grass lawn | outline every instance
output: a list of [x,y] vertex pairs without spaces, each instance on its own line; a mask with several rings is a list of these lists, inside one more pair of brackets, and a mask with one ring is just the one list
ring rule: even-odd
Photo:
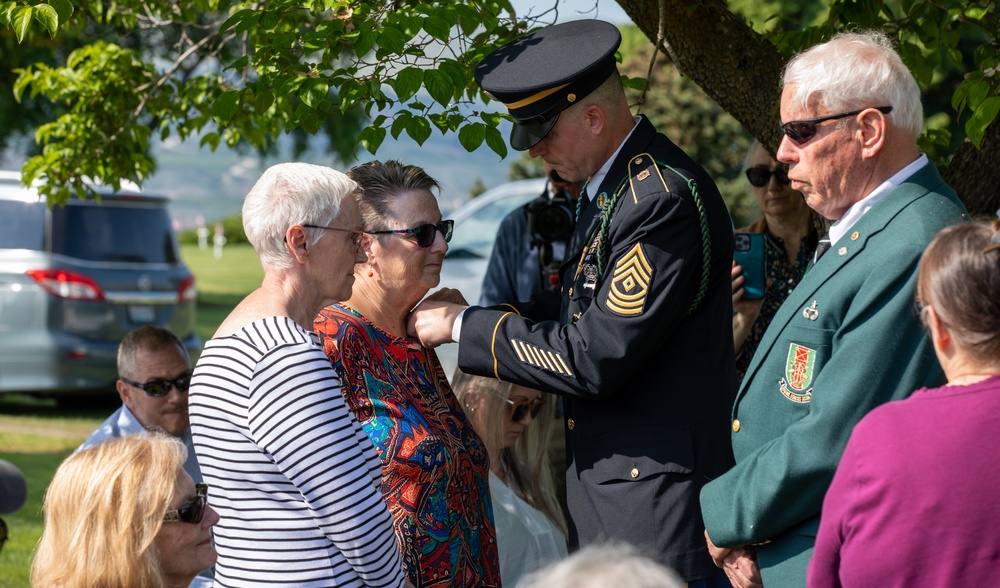
[[[14,463],[25,475],[28,486],[28,501],[19,512],[2,517],[8,526],[9,538],[0,554],[0,588],[21,588],[29,586],[29,572],[34,550],[42,531],[42,502],[45,490],[57,467],[114,409],[107,407],[71,411],[60,407],[52,400],[38,400],[24,395],[0,395],[0,457]],[[257,255],[249,245],[226,246],[221,259],[216,259],[211,249],[203,251],[193,245],[181,247],[183,258],[195,275],[198,293],[197,333],[206,342],[235,305],[248,293],[260,285],[263,275]]]

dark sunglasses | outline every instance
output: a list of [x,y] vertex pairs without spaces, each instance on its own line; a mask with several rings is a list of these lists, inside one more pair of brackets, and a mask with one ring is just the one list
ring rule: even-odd
[[543,405],[543,401],[540,397],[529,401],[517,401],[506,399],[506,402],[511,406],[512,410],[511,418],[512,422],[521,422],[529,412],[532,418],[535,418],[539,413]]
[[426,224],[413,228],[397,230],[389,230],[367,231],[366,232],[373,235],[386,234],[410,234],[415,236],[418,246],[422,248],[429,248],[433,243],[437,231],[441,232],[446,243],[451,241],[454,225],[454,220],[442,220],[438,225]]
[[772,176],[773,176],[778,183],[784,185],[789,185],[790,181],[787,174],[787,170],[783,165],[772,171],[768,167],[759,166],[748,168],[745,173],[747,178],[751,184],[756,187],[762,187],[767,186]]
[[[817,125],[827,121],[845,118],[859,114],[868,108],[858,110],[809,119],[795,120],[781,125],[782,131],[794,142],[800,145],[806,142],[815,136],[817,132]],[[887,114],[892,111],[892,106],[873,107],[884,114]]]
[[207,484],[196,484],[196,495],[187,501],[177,509],[168,511],[164,515],[163,522],[180,522],[192,524],[197,524],[202,521],[207,503]]
[[301,224],[302,227],[335,231],[351,233],[352,244],[356,252],[360,249],[361,237],[363,231],[341,228],[307,224]]
[[118,378],[129,385],[143,390],[148,396],[155,397],[162,397],[168,395],[173,385],[181,392],[185,394],[188,390],[190,385],[191,373],[187,372],[173,379],[156,379],[141,383],[122,377]]

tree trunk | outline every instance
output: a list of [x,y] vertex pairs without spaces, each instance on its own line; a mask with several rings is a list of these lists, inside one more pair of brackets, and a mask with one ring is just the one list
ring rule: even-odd
[[[679,71],[688,76],[771,152],[775,152],[781,137],[778,114],[782,70],[787,60],[771,43],[755,32],[744,20],[730,12],[724,0],[616,0],[626,13],[644,34],[672,59]],[[1000,204],[1000,146],[1000,126],[996,123],[988,128],[980,150],[966,142],[955,154],[943,177],[957,192],[973,215],[994,217]],[[663,43],[656,42],[662,22]]]

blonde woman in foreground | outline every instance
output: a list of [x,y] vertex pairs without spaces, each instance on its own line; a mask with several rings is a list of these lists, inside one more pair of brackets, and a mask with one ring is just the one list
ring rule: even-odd
[[59,466],[46,493],[44,504],[44,529],[32,567],[31,582],[33,587],[86,588],[98,586],[148,588],[181,588],[189,586],[198,573],[213,566],[217,558],[210,531],[219,520],[217,513],[207,504],[206,489],[201,485],[197,488],[183,468],[187,451],[181,442],[162,433],[111,439],[74,453]]

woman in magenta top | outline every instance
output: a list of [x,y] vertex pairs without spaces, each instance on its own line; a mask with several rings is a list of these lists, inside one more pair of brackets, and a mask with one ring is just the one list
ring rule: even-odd
[[379,453],[383,469],[381,489],[391,514],[409,580],[417,587],[487,587],[500,585],[499,559],[489,489],[489,458],[486,448],[459,406],[434,351],[423,347],[417,339],[406,337],[406,319],[411,308],[438,284],[441,266],[452,231],[452,221],[443,220],[433,192],[437,185],[422,169],[392,161],[358,165],[347,174],[360,185],[359,203],[366,232],[361,241],[368,260],[356,266],[354,290],[348,301],[325,308],[314,323],[325,351],[344,381],[346,401]]
[[814,588],[839,586],[920,587],[996,585],[1000,558],[1000,446],[995,441],[1000,427],[1000,234],[983,224],[965,223],[944,229],[935,237],[922,257],[917,286],[918,305],[948,382],[944,387],[918,390],[908,399],[880,406],[860,421],[854,430],[824,501],[815,552],[809,568],[808,586]]

